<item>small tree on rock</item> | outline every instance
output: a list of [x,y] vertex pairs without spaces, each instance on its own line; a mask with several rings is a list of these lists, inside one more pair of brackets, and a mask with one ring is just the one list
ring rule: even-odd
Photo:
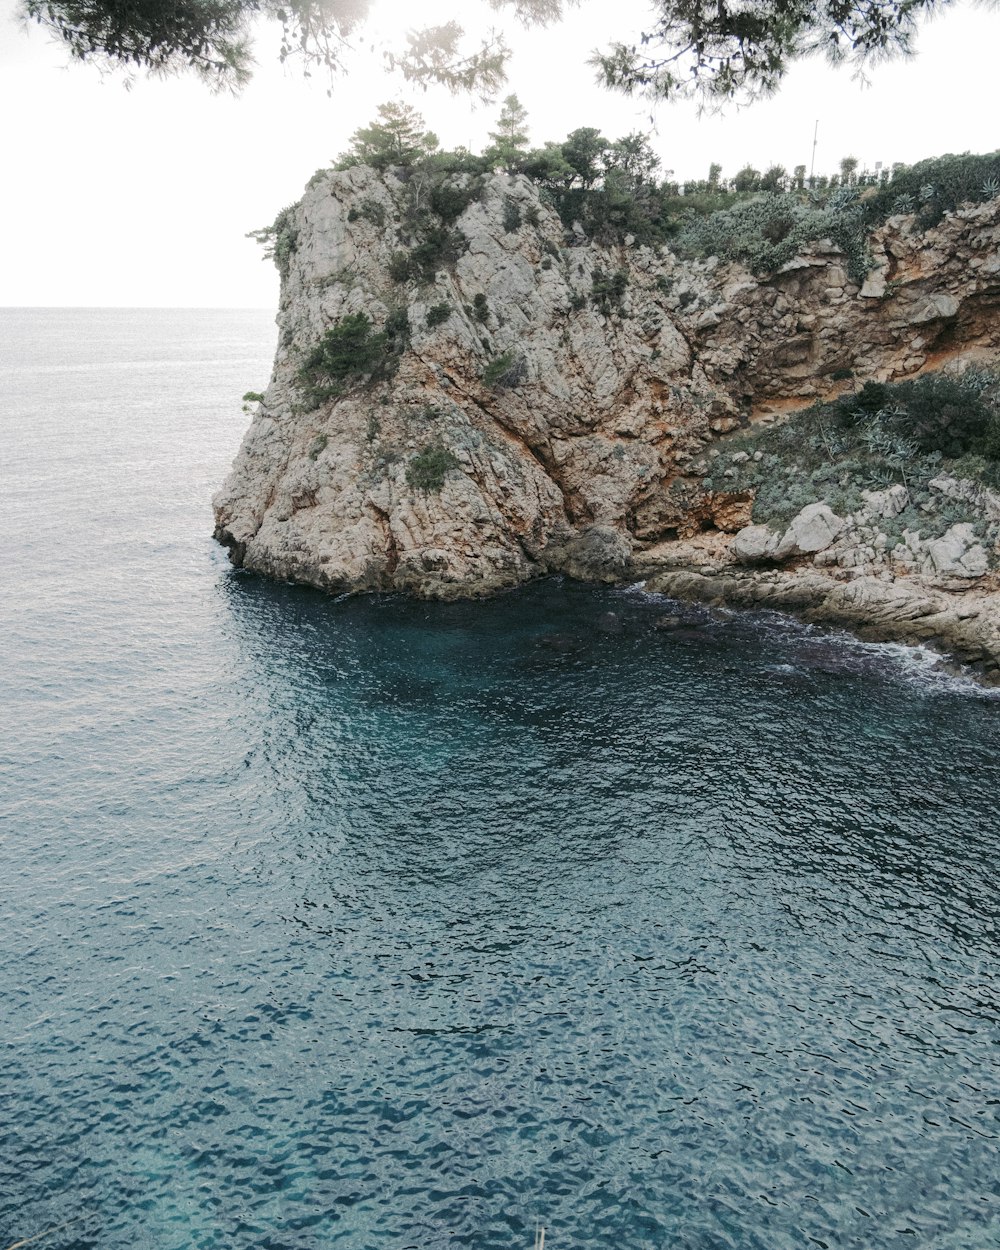
[[739,193],[751,192],[760,190],[761,180],[760,172],[748,164],[737,172],[732,181],[733,189]]
[[409,166],[438,147],[438,139],[432,132],[424,131],[424,118],[409,105],[390,102],[378,106],[378,118],[368,126],[359,129],[351,136],[352,148],[337,161],[339,169],[356,164],[367,164],[381,170],[393,166]]
[[601,177],[610,143],[599,130],[591,127],[582,127],[571,132],[561,146],[563,157],[575,172],[580,184],[586,189],[592,187]]
[[516,172],[520,167],[520,162],[528,147],[528,135],[525,129],[528,115],[526,110],[521,104],[516,94],[506,96],[497,124],[497,130],[488,133],[493,142],[484,155],[490,163],[498,165],[510,173]]
[[660,159],[652,148],[646,135],[639,132],[634,132],[615,141],[607,154],[606,165],[608,172],[619,171],[625,186],[636,188],[648,184],[660,163]]

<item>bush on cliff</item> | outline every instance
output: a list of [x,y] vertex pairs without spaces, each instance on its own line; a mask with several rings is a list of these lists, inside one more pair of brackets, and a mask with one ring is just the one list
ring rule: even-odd
[[706,215],[690,213],[675,242],[680,253],[695,256],[715,255],[724,260],[740,261],[755,273],[773,272],[809,243],[827,237],[840,246],[847,256],[850,277],[860,283],[871,264],[866,242],[868,233],[897,212],[915,212],[918,229],[929,229],[961,204],[1000,196],[1000,152],[983,155],[947,155],[922,161],[911,167],[899,165],[876,187],[862,188],[858,180],[830,191],[799,192],[795,184],[784,191],[760,195]]
[[936,225],[947,211],[952,211],[962,203],[991,199],[1000,194],[1000,152],[981,155],[965,153],[960,155],[950,154],[920,161],[910,167],[896,166],[890,180],[863,202],[865,222],[872,225],[882,222],[899,210],[899,201],[903,196],[915,206],[918,226],[925,229]]
[[[929,374],[898,384],[869,383],[829,404],[815,404],[772,427],[755,429],[726,440],[711,465],[712,483],[717,488],[754,491],[753,521],[778,526],[788,523],[806,504],[823,501],[841,515],[856,512],[864,502],[862,493],[902,484],[910,501],[895,529],[910,528],[938,534],[954,521],[969,518],[949,511],[948,501],[929,484],[941,476],[973,480],[996,490],[1000,485],[1000,374],[970,369],[962,375]],[[881,528],[893,529],[886,520]]]
[[297,249],[298,241],[298,229],[294,221],[294,216],[298,207],[297,203],[285,207],[278,213],[271,225],[249,232],[246,236],[263,245],[265,258],[273,261],[283,281],[289,277],[291,257]]
[[893,385],[867,382],[857,394],[842,397],[834,406],[844,426],[863,427],[870,441],[880,432],[885,438],[900,437],[912,442],[916,451],[955,459],[968,455],[1000,460],[1000,411],[985,396],[994,396],[997,380],[992,373],[969,371],[960,377],[931,373]]
[[527,366],[524,357],[511,351],[507,351],[491,360],[484,370],[483,379],[486,386],[495,391],[517,387],[527,377]]
[[425,321],[428,328],[434,328],[444,323],[449,319],[452,310],[451,305],[446,302],[438,302],[428,308],[425,318]]
[[460,465],[456,456],[439,442],[428,443],[417,455],[412,458],[406,470],[406,480],[408,485],[425,493],[438,493],[442,490],[446,473]]
[[409,326],[405,310],[395,310],[387,319],[383,330],[377,331],[365,313],[350,314],[329,329],[303,360],[298,375],[308,407],[313,408],[343,393],[349,386],[366,378],[385,378],[394,372],[408,339]]

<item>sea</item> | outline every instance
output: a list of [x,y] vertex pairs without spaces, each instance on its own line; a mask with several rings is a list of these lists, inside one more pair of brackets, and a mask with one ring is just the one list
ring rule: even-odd
[[598,588],[550,578],[482,603],[433,604],[390,595],[335,597],[235,571],[212,539],[211,501],[249,424],[240,397],[265,385],[277,333],[266,311],[0,309],[0,1250],[30,1244],[48,1250],[531,1250],[544,1227],[546,1250],[980,1250],[1000,1245],[1000,700],[917,649],[868,645],[768,614],[716,614],[629,588]]

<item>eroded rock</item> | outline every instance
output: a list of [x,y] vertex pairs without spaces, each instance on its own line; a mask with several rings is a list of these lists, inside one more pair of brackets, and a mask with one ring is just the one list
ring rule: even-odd
[[[861,571],[883,559],[877,534],[856,541],[844,532],[845,521],[820,502],[803,509],[781,536],[751,525],[752,492],[727,491],[723,468],[714,477],[712,449],[765,408],[780,414],[830,392],[832,373],[849,366],[860,376],[900,377],[922,366],[929,356],[1000,348],[1000,325],[993,307],[1000,200],[965,207],[922,234],[906,219],[891,220],[872,234],[871,250],[892,272],[892,282],[858,291],[836,246],[822,240],[774,275],[758,279],[737,265],[679,260],[664,248],[599,246],[561,224],[526,177],[491,176],[454,223],[457,258],[403,283],[389,276],[394,259],[414,243],[402,228],[419,188],[402,176],[359,166],[314,180],[293,215],[296,243],[283,280],[274,374],[216,504],[216,534],[244,568],[333,590],[382,588],[443,597],[488,593],[552,570],[590,580],[621,581],[650,553],[701,534],[734,535],[731,557],[748,565],[810,558]],[[323,333],[351,314],[365,314],[377,330],[405,311],[409,340],[391,376],[346,378],[340,395],[310,405],[298,373]],[[988,554],[982,545],[951,533],[925,549],[906,549],[917,573],[929,562],[936,577],[977,577]],[[899,515],[897,487],[867,496],[871,518]],[[620,301],[603,303],[595,293],[595,274],[624,274]],[[447,466],[429,487],[414,470],[414,462],[438,448]],[[935,488],[952,499],[968,488],[942,478]],[[522,225],[509,230],[504,216],[511,201],[518,205]],[[1000,516],[1000,496],[972,501]]]

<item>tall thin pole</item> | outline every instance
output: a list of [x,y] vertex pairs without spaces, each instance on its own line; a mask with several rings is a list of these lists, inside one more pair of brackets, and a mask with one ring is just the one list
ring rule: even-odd
[[814,134],[814,138],[812,150],[812,159],[810,167],[810,181],[813,177],[814,173],[815,159],[818,135],[818,118],[815,123]]

